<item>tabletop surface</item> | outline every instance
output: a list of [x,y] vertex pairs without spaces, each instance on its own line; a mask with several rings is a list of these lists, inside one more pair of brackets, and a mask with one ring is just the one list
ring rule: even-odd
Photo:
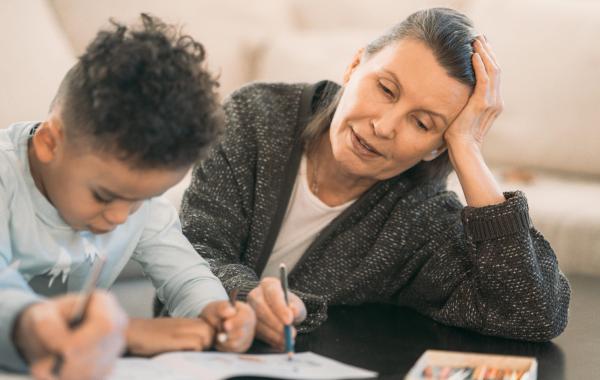
[[[311,351],[350,364],[378,372],[380,379],[402,379],[425,350],[432,349],[529,356],[537,357],[538,363],[538,379],[544,380],[581,379],[600,379],[600,278],[570,276],[572,291],[568,326],[562,334],[551,342],[541,343],[530,343],[485,336],[462,329],[444,326],[409,309],[390,305],[334,306],[329,308],[329,316],[325,324],[313,332],[297,337],[296,351]],[[3,373],[0,370],[0,380],[28,380],[28,376]],[[265,345],[257,341],[250,350],[255,353],[272,351]]]
[[[600,378],[600,278],[573,276],[570,279],[572,291],[568,326],[562,334],[551,342],[541,343],[532,343],[485,336],[467,330],[445,326],[419,314],[411,309],[389,305],[335,306],[330,307],[328,321],[313,333],[298,336],[296,347],[297,351],[311,351],[350,364],[378,372],[380,379],[402,379],[425,350],[432,349],[528,356],[536,357],[538,361],[538,379],[548,380]],[[253,352],[268,351],[259,344],[252,347]]]

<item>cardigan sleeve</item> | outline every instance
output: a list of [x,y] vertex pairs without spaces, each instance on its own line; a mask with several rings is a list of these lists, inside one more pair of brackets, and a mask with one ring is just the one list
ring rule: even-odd
[[[181,210],[182,230],[194,248],[209,264],[212,271],[220,280],[228,292],[234,288],[247,288],[258,282],[259,278],[253,269],[248,265],[242,262],[242,255],[248,238],[250,222],[241,197],[245,196],[238,187],[233,171],[229,164],[227,155],[222,145],[218,145],[213,150],[209,157],[194,168],[191,184],[184,194]],[[251,189],[244,189],[247,193]]]
[[432,235],[443,235],[438,246],[426,245],[416,254],[423,257],[422,266],[412,282],[407,286],[398,290],[394,297],[397,303],[412,306],[442,323],[471,329],[484,334],[531,341],[547,341],[559,335],[567,325],[570,288],[568,281],[559,269],[556,257],[550,245],[532,225],[529,216],[527,201],[522,192],[505,193],[506,201],[500,204],[478,208],[468,207],[462,208],[446,204],[446,216],[439,216],[446,228],[437,229]]

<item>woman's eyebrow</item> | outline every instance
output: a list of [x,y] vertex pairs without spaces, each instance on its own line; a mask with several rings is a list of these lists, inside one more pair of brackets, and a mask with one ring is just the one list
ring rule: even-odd
[[[446,116],[437,112],[429,110],[430,109],[421,108],[416,110],[416,111],[428,113],[432,115],[433,116],[441,118],[445,124],[445,126],[448,126],[448,120]],[[402,91],[403,87],[401,82],[394,72],[384,68],[382,68],[382,71],[391,76],[394,80],[399,88],[400,91]]]

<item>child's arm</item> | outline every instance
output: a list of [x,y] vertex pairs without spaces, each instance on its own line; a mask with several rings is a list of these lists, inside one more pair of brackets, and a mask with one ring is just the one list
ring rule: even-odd
[[[173,206],[164,199],[157,198],[150,201],[151,212],[145,230],[133,256],[134,260],[138,261],[157,289],[157,296],[164,304],[170,316],[180,318],[193,318],[188,321],[174,319],[161,321],[134,321],[128,337],[134,347],[129,347],[134,353],[147,354],[178,349],[186,349],[190,344],[199,349],[207,348],[213,345],[215,333],[209,334],[206,330],[205,321],[195,320],[199,317],[205,318],[212,329],[224,328],[230,337],[226,342],[216,343],[217,348],[224,351],[245,351],[250,345],[254,336],[255,318],[254,313],[248,305],[238,302],[235,309],[229,305],[226,293],[220,281],[212,273],[207,263],[195,250],[182,233],[179,219]],[[155,333],[163,338],[151,342],[143,336],[142,330],[135,327],[156,326]],[[178,340],[173,339],[172,331],[184,331],[189,329],[189,337],[184,333],[178,335]],[[143,347],[144,341],[151,345]],[[210,344],[206,345],[208,335]],[[163,344],[156,345],[156,341]]]
[[0,341],[0,367],[15,371],[26,371],[28,366],[16,349],[12,337],[13,326],[15,325],[18,315],[29,306],[43,299],[33,293],[17,270],[6,267],[7,257],[4,250],[5,239],[2,235],[0,245]]
[[215,331],[211,324],[207,323],[204,319],[182,318],[165,318],[143,319],[138,318],[136,319],[131,319],[126,335],[127,339],[127,349],[129,354],[140,356],[152,356],[163,352],[174,351],[201,351],[211,347],[215,336]]
[[162,198],[154,198],[149,201],[150,211],[148,215],[145,229],[132,257],[136,261],[141,264],[143,271],[151,280],[156,290],[157,297],[165,306],[170,316],[178,317],[197,318],[207,304],[214,301],[227,300],[227,295],[220,281],[212,273],[207,262],[198,254],[182,233],[178,216],[173,206],[166,200]]
[[[170,351],[200,351],[208,349],[214,346],[221,351],[244,352],[249,348],[253,340],[256,320],[253,310],[245,303],[237,302],[235,310],[227,301],[215,301],[208,304],[197,318],[177,318],[131,319],[126,335],[128,353],[137,356],[151,356]],[[215,339],[217,331],[224,331],[227,335],[227,341],[220,342]]]
[[52,366],[59,352],[63,359],[62,378],[86,378],[99,377],[107,372],[123,350],[125,328],[127,324],[126,315],[111,296],[102,292],[94,293],[86,310],[86,316],[81,326],[70,332],[67,327],[77,295],[69,295],[48,300],[34,293],[16,267],[8,265],[20,258],[13,250],[9,226],[11,214],[4,196],[2,182],[0,177],[0,367],[13,371],[26,371],[30,369],[36,378],[50,378]]
[[16,349],[13,343],[12,334],[13,327],[20,312],[33,303],[39,302],[43,299],[34,293],[25,281],[16,268],[9,266],[10,263],[16,260],[13,254],[11,240],[9,231],[10,211],[8,208],[9,203],[5,198],[10,196],[4,196],[6,191],[2,183],[3,178],[0,176],[0,367],[16,371],[27,371],[27,365]]

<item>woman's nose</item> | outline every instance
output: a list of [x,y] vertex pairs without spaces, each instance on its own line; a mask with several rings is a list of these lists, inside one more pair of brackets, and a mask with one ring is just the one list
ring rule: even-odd
[[394,139],[396,131],[395,128],[395,124],[388,120],[371,120],[371,126],[373,129],[374,134],[378,137],[385,139]]

